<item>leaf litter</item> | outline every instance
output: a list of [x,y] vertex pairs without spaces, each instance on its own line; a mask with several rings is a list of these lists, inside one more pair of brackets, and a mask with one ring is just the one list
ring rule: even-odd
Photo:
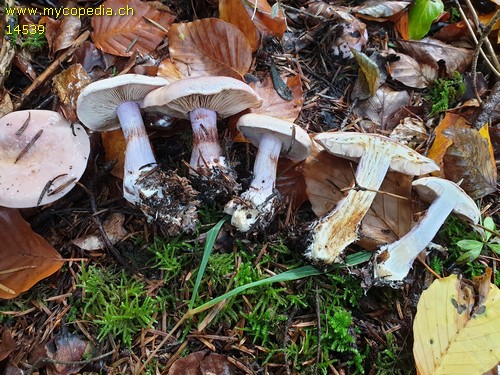
[[[281,207],[267,231],[242,238],[228,223],[221,222],[205,272],[197,278],[199,296],[190,295],[200,260],[199,245],[211,236],[206,231],[219,220],[224,202],[213,202],[214,208],[204,207],[202,225],[194,235],[173,239],[162,226],[151,224],[121,198],[122,166],[112,169],[115,159],[122,162],[125,146],[119,132],[98,137],[90,134],[94,154],[81,185],[60,202],[21,213],[41,237],[13,210],[0,233],[13,233],[1,250],[8,254],[0,269],[0,297],[14,302],[2,307],[0,352],[6,369],[21,369],[38,357],[48,373],[57,374],[109,369],[140,374],[147,367],[152,371],[174,374],[179,365],[194,373],[303,373],[313,363],[321,372],[368,372],[375,368],[404,368],[404,362],[400,360],[415,312],[423,319],[415,304],[434,276],[450,285],[449,270],[434,268],[427,272],[417,263],[404,292],[371,288],[360,298],[348,294],[361,284],[370,286],[369,263],[314,273],[314,290],[305,277],[300,283],[283,282],[274,288],[262,286],[265,278],[304,264],[303,253],[310,223],[333,208],[350,189],[363,188],[353,179],[356,164],[317,149],[304,164],[280,160],[276,188]],[[358,2],[358,7],[350,8],[319,2],[248,0],[201,1],[194,8],[176,0],[167,6],[153,1],[129,1],[135,11],[132,17],[21,17],[20,23],[45,25],[47,45],[26,54],[26,35],[4,39],[0,52],[2,93],[0,113],[13,111],[12,96],[20,109],[55,107],[72,122],[78,122],[75,110],[79,90],[90,83],[116,74],[137,73],[163,76],[170,82],[188,77],[220,75],[247,81],[264,100],[262,108],[252,111],[294,121],[312,134],[327,131],[374,132],[389,136],[435,159],[442,167],[441,176],[457,182],[480,203],[482,211],[498,223],[495,147],[499,111],[490,111],[489,122],[476,130],[470,124],[482,107],[468,105],[429,116],[432,102],[426,94],[437,78],[450,79],[456,71],[469,76],[467,85],[477,101],[470,75],[483,73],[491,82],[477,92],[483,102],[495,94],[489,67],[475,66],[475,45],[465,38],[465,21],[451,22],[449,7],[440,14],[423,1]],[[145,283],[145,298],[169,295],[152,316],[148,328],[135,332],[133,346],[125,350],[116,336],[99,339],[93,319],[103,320],[82,304],[86,290],[80,277],[94,267],[126,269],[131,278]],[[361,225],[358,242],[349,248],[348,260],[357,255],[366,262],[369,252],[406,234],[425,214],[425,207],[411,191],[412,178],[391,172],[386,177]],[[167,131],[147,126],[159,164],[187,177],[190,151],[189,124],[174,119],[162,120],[175,125]],[[498,311],[489,297],[499,276],[488,273],[476,285],[481,299],[474,301],[467,280],[458,289],[466,291],[454,298],[456,303],[431,303],[435,307],[473,319],[484,319],[486,311]],[[244,189],[251,180],[251,167],[257,151],[234,130],[237,117],[219,123],[219,132],[226,155],[234,163]],[[240,287],[247,294],[229,297],[212,309],[204,321],[194,307]],[[281,99],[271,81],[272,65],[293,94],[293,100]],[[482,265],[498,266],[498,256],[488,251],[478,255]],[[419,256],[423,264],[456,256],[451,249],[447,255]],[[386,352],[394,341],[399,352],[391,366]],[[260,280],[261,300],[245,285]],[[263,308],[264,298],[276,289],[288,302],[273,294],[272,303]],[[425,7],[429,20],[416,26],[415,18]],[[36,241],[19,251],[14,245],[36,237]],[[68,263],[54,277],[38,282],[62,267],[61,253]],[[344,294],[344,300],[331,302],[332,292]],[[102,4],[116,10],[120,2],[108,0]],[[90,341],[94,347],[92,354],[82,354]],[[335,304],[336,313],[328,312],[327,301]],[[485,24],[494,16],[478,15]],[[32,263],[33,250],[42,261]],[[26,342],[40,350],[28,352]],[[84,253],[75,244],[94,250]],[[417,369],[423,360],[415,353]],[[230,267],[221,260],[231,256]],[[197,301],[187,308],[182,301]],[[473,277],[463,265],[465,277]],[[111,358],[108,348],[117,348]],[[484,360],[485,372],[492,367]],[[438,291],[434,302],[444,294]],[[5,15],[5,22],[16,22]],[[169,284],[162,278],[169,273]],[[356,274],[353,284],[346,282]],[[352,336],[348,344],[341,340]]]

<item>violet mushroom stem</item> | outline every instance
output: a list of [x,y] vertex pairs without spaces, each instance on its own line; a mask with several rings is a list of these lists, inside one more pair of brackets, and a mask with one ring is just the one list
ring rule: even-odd
[[[139,204],[141,200],[136,184],[141,174],[149,169],[153,168],[156,162],[143,121],[140,111],[139,105],[135,102],[124,102],[117,107],[116,112],[126,141],[126,145],[124,175],[123,185],[124,189],[124,197],[131,203]],[[145,189],[140,189],[143,193]]]
[[385,258],[380,262],[375,261],[374,272],[377,283],[388,283],[396,286],[407,276],[416,257],[427,247],[449,215],[454,212],[468,219],[475,224],[479,221],[480,212],[473,200],[456,184],[447,180],[435,177],[427,177],[414,181],[412,185],[427,195],[431,190],[437,196],[428,209],[426,215],[411,231],[394,243],[382,246],[377,252],[379,258]]
[[190,119],[193,132],[193,147],[190,162],[195,171],[207,169],[220,166],[227,167],[222,156],[222,150],[219,143],[217,128],[217,113],[213,110],[202,108],[192,110],[189,114]]

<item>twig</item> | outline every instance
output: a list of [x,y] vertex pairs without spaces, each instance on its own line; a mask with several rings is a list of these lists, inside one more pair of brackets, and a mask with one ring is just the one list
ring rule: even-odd
[[79,361],[61,361],[46,357],[40,358],[24,373],[27,375],[32,375],[33,371],[42,367],[48,364],[54,364],[74,366],[79,366],[86,365],[91,363],[109,356],[113,354],[115,350],[108,352],[99,356],[87,360]]
[[486,122],[488,122],[494,109],[500,102],[500,81],[497,81],[493,88],[491,93],[489,97],[485,100],[483,102],[481,106],[481,110],[475,121],[473,122],[473,126],[475,129],[479,129],[483,127]]

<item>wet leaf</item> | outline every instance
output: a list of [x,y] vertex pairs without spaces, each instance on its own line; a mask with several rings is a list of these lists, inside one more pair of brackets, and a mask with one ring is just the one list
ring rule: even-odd
[[354,8],[353,11],[359,15],[360,17],[370,19],[370,20],[383,22],[399,13],[407,8],[411,3],[410,1],[386,1],[382,2],[377,0],[373,1],[369,1],[360,6]]
[[62,107],[61,109],[66,119],[72,123],[79,122],[76,112],[76,101],[81,91],[84,87],[92,82],[91,78],[89,77],[87,73],[80,64],[72,64],[69,68],[53,77],[53,86],[59,98]]
[[282,202],[290,206],[292,211],[294,211],[299,208],[302,204],[308,200],[305,181],[303,173],[303,162],[298,163],[285,158],[280,158],[278,162],[276,185],[276,189],[280,192],[282,198]]
[[29,289],[37,282],[49,276],[61,268],[63,263],[60,255],[44,238],[32,231],[31,227],[21,216],[17,209],[5,208],[0,208],[0,240],[2,244],[0,251],[2,262],[0,266],[0,298],[6,299],[10,299]]
[[426,88],[433,84],[438,77],[438,69],[424,63],[421,64],[411,57],[405,54],[397,53],[391,53],[390,55],[392,58],[389,63],[389,71],[391,77],[409,87],[416,88]]
[[248,40],[252,50],[253,51],[257,50],[260,44],[260,38],[259,33],[255,25],[252,21],[249,14],[247,13],[241,0],[221,0],[219,3],[219,18],[234,25],[241,30]]
[[106,9],[111,9],[115,15],[107,16],[100,16],[94,15],[91,19],[91,23],[93,30],[91,36],[94,43],[101,50],[107,53],[120,56],[131,56],[137,51],[145,55],[153,51],[162,41],[166,35],[165,31],[152,23],[148,19],[153,21],[162,26],[164,30],[168,30],[173,22],[175,17],[168,13],[159,11],[146,2],[142,2],[138,0],[129,0],[127,5],[134,10],[132,14],[121,16],[118,13],[118,9],[122,9],[124,4],[122,0],[107,0],[101,5]]
[[96,66],[102,69],[106,69],[106,65],[103,56],[102,52],[95,47],[94,43],[89,41],[85,41],[74,53],[75,62],[82,65],[86,72],[91,72]]
[[[358,244],[369,250],[373,249],[382,244],[394,242],[409,231],[412,226],[411,187],[412,177],[394,172],[389,172],[379,190],[384,193],[377,194],[371,207],[365,216],[360,226]],[[307,194],[313,210],[318,217],[330,212],[345,195],[354,182],[354,173],[357,167],[356,163],[332,155],[325,151],[318,152],[316,149],[306,161],[303,168],[305,178]]]
[[435,281],[429,288],[423,292],[418,303],[413,329],[415,339],[413,348],[413,352],[418,373],[422,375],[454,373],[473,374],[482,374],[494,367],[500,357],[500,299],[500,291],[495,285],[491,284],[489,278],[483,280],[479,288],[481,292],[479,301],[474,299],[475,293],[473,288],[457,278],[456,274]]
[[[84,354],[89,348],[89,344],[78,336],[65,332],[66,333],[59,334],[46,345],[47,353],[47,357],[59,362],[75,362],[82,361]],[[47,375],[68,375],[77,373],[86,365],[81,363],[77,364],[59,363],[54,363],[47,367]]]
[[230,362],[228,360],[226,356],[208,352],[208,350],[202,350],[188,355],[187,357],[177,359],[169,370],[168,375],[178,375],[176,374],[192,375],[226,374],[231,375],[235,373],[235,366]]
[[242,0],[247,12],[252,19],[258,30],[265,35],[270,36],[282,37],[286,29],[286,24],[282,10],[279,10],[278,14],[274,17],[272,15],[272,8],[266,0]]
[[364,75],[366,81],[370,92],[371,96],[374,96],[376,92],[380,85],[380,71],[376,63],[369,58],[368,56],[361,52],[356,51],[355,49],[351,48],[351,52],[356,60],[359,66],[359,73]]
[[126,142],[123,133],[121,129],[110,131],[101,133],[101,137],[105,153],[105,157],[106,161],[116,160],[117,162],[112,170],[112,175],[118,178],[123,179],[124,168],[125,158]]
[[429,31],[433,22],[435,21],[444,9],[444,5],[441,0],[416,0],[410,9],[409,14],[409,38],[418,40],[423,38]]
[[59,51],[70,47],[80,34],[81,22],[80,18],[73,16],[67,16],[61,17],[56,20],[46,16],[45,16],[40,20],[40,24],[45,24],[45,36],[49,45],[50,55],[52,56]]
[[16,344],[13,339],[12,336],[10,329],[6,326],[0,326],[1,335],[0,338],[0,362],[1,362],[7,358],[10,354],[10,353],[16,349]]
[[252,59],[252,53],[250,45],[244,34],[235,26],[222,20],[213,18],[206,18],[187,23],[174,24],[170,30],[169,35],[171,57],[176,67],[181,71],[184,76],[196,77],[203,76],[227,76],[243,80],[243,75],[248,72]]
[[162,77],[166,79],[171,83],[178,80],[185,78],[185,77],[180,70],[178,70],[170,58],[169,58],[162,60],[159,66],[158,67],[157,75]]
[[[107,235],[110,242],[114,245],[120,241],[128,234],[127,230],[123,226],[125,220],[125,216],[120,213],[112,213],[103,223],[104,230]],[[72,243],[84,250],[90,251],[106,249],[106,245],[100,234],[96,233],[75,239]]]

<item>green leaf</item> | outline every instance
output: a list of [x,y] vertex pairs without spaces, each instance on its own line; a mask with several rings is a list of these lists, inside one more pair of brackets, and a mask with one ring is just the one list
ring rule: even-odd
[[479,249],[479,251],[482,249],[483,245],[483,243],[479,241],[475,240],[462,240],[457,242],[457,246],[459,246],[462,250],[471,251],[475,251]]
[[371,96],[374,96],[376,92],[380,85],[380,80],[381,74],[379,69],[376,63],[372,60],[365,54],[354,49],[355,48],[350,48],[351,52],[358,63],[360,68],[360,70],[365,77],[368,85]]
[[497,254],[500,254],[500,244],[498,244],[488,243],[487,245],[491,250]]
[[271,13],[270,11],[271,18],[276,18],[278,15],[280,9],[279,4],[280,6],[279,2],[276,2],[271,8]]
[[[491,231],[495,231],[496,230],[496,226],[492,218],[488,216],[488,217],[485,218],[483,222],[483,226]],[[493,233],[489,232],[490,231],[485,231],[485,240],[488,241],[491,237]]]
[[445,6],[441,0],[416,0],[415,4],[411,8],[409,12],[408,31],[411,39],[420,40],[429,32],[432,24],[443,11]]

